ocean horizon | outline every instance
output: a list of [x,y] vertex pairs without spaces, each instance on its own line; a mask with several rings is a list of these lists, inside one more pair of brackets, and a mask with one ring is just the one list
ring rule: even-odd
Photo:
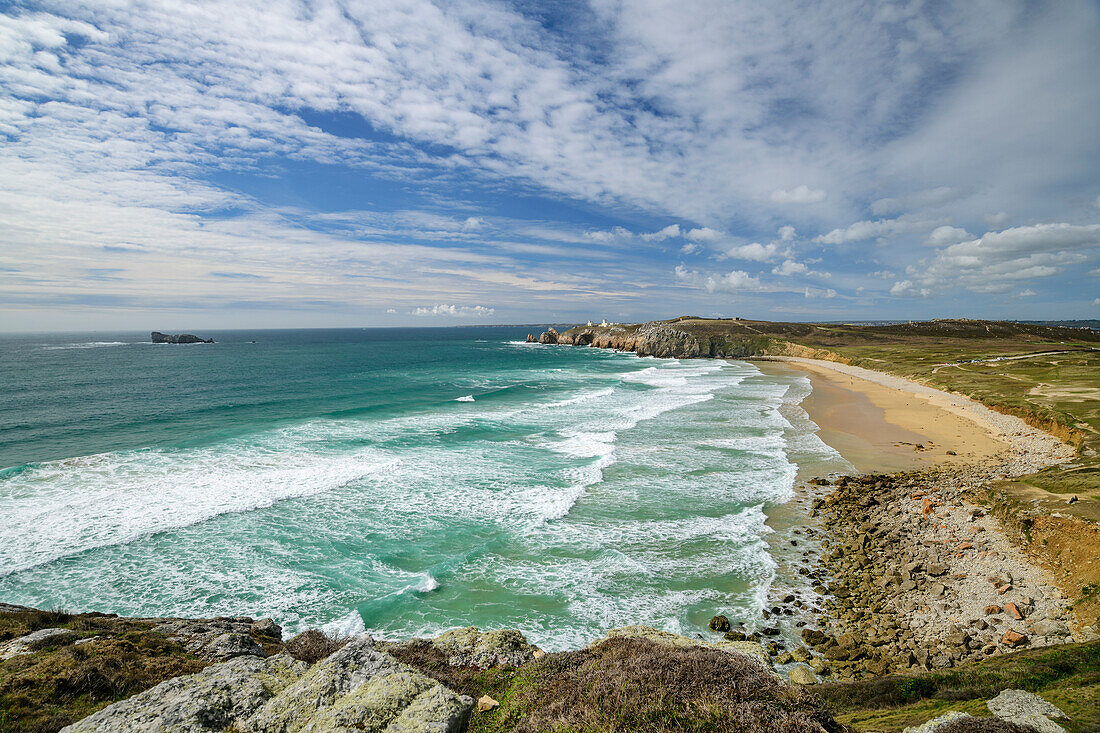
[[804,375],[765,373],[747,361],[648,359],[607,350],[524,344],[530,326],[203,331],[215,344],[153,345],[147,333],[23,334],[0,336],[0,588],[4,602],[141,616],[271,616],[291,631],[314,628],[392,638],[433,635],[456,626],[516,628],[550,651],[582,645],[612,627],[640,622],[684,635],[702,631],[716,612],[758,626],[769,590],[800,582],[797,573],[776,574],[781,563],[794,568],[768,520],[792,498],[799,471],[822,474],[850,468],[798,406],[811,389]]

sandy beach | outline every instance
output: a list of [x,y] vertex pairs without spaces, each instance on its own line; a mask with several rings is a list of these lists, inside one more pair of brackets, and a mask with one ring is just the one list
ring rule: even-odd
[[1073,456],[1072,449],[1052,436],[968,399],[889,375],[833,362],[787,358],[756,361],[762,371],[793,370],[808,375],[814,392],[801,405],[820,428],[819,435],[865,476],[838,480],[819,494],[812,485],[798,503],[812,503],[811,516],[819,517],[827,531],[813,576],[823,579],[814,587],[825,599],[814,630],[803,629],[802,641],[815,649],[812,669],[823,678],[848,679],[906,669],[940,669],[1029,646],[1042,646],[1093,638],[1096,630],[1076,624],[1070,604],[1050,572],[1034,563],[1003,531],[999,521],[985,510],[977,497],[989,481],[1029,473]]
[[770,357],[753,361],[763,370],[792,370],[808,374],[813,391],[801,404],[818,426],[821,439],[838,451],[861,472],[914,470],[946,464],[967,465],[1008,453],[1033,470],[1072,456],[1072,450],[1056,438],[1030,426],[1018,418],[998,413],[972,400],[883,373],[834,362],[790,357]]

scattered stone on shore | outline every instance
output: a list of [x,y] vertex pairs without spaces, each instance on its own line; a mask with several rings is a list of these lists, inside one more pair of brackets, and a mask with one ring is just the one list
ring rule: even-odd
[[710,630],[721,633],[728,632],[730,631],[731,627],[728,617],[721,615],[717,615],[710,620],[709,625]]
[[464,730],[474,705],[472,698],[459,695],[379,651],[369,636],[358,636],[333,655],[311,667],[282,653],[269,658],[242,656],[209,667],[193,675],[174,678],[102,710],[62,730],[68,733],[136,733],[151,730],[193,731],[231,729],[244,733],[285,733],[307,729],[315,733],[350,730],[427,731],[454,733]]
[[814,650],[815,672],[843,679],[861,678],[906,669],[944,669],[1028,646],[1039,646],[1078,640],[1064,621],[1069,608],[1045,571],[1035,565],[1002,533],[996,520],[974,504],[984,486],[993,479],[1032,470],[1039,459],[1021,449],[979,466],[948,466],[904,473],[839,478],[831,493],[813,502],[813,510],[830,529],[829,536],[821,542],[821,564],[831,578],[828,584],[814,582],[813,589],[824,594],[824,608],[816,626],[801,629],[801,640]]
[[817,678],[812,669],[804,664],[799,664],[789,669],[788,674],[789,681],[793,684],[806,685],[816,684]]

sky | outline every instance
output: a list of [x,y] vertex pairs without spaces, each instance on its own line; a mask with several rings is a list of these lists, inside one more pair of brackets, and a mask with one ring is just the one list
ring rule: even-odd
[[394,326],[649,320],[687,314],[799,321],[952,317],[1040,319],[1100,318],[1100,3],[1089,1],[742,2],[738,0],[502,2],[482,0],[8,0],[0,4],[0,331]]

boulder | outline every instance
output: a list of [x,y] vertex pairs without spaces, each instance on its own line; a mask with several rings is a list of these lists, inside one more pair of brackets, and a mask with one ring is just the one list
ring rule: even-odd
[[356,730],[398,732],[458,733],[465,730],[474,702],[472,698],[456,694],[439,683],[398,662],[375,647],[369,636],[364,635],[354,639],[338,651],[312,667],[298,680],[265,703],[259,710],[236,724],[241,733],[288,733],[305,729],[311,732]]
[[534,335],[529,333],[526,337],[526,343],[538,343],[538,339],[537,339],[533,336]]
[[63,729],[63,733],[135,733],[162,730],[196,733],[227,728],[250,715],[303,675],[308,666],[283,654],[267,659],[246,655],[211,666],[195,674],[173,678],[125,700],[113,704],[86,718]]
[[949,711],[941,715],[920,725],[905,728],[903,733],[932,733],[957,720],[973,718],[973,716],[957,711]]
[[453,666],[486,669],[501,666],[510,666],[517,667],[532,660],[538,648],[528,643],[521,632],[510,629],[481,632],[477,627],[466,627],[449,631],[431,640],[431,644],[445,653],[448,657],[448,663]]
[[608,631],[604,639],[596,640],[592,645],[598,644],[605,639],[622,637],[646,639],[653,642],[667,646],[679,647],[696,646],[715,649],[729,653],[743,654],[751,656],[757,659],[766,667],[771,669],[771,659],[765,650],[759,643],[751,641],[730,641],[726,640],[710,641],[695,639],[641,625],[633,625]]
[[788,671],[788,676],[789,680],[792,684],[805,685],[816,684],[817,678],[812,669],[802,664],[795,666]]
[[349,730],[394,733],[457,733],[464,731],[474,704],[471,698],[459,695],[378,650],[368,635],[354,638],[339,651],[311,667],[284,654],[266,658],[242,656],[209,667],[195,674],[174,678],[130,698],[114,704],[64,729],[68,733],[128,733],[169,730],[179,733],[206,733],[212,730],[231,729],[240,733],[324,733]]
[[0,647],[0,660],[5,660],[17,656],[29,653],[48,646],[55,646],[71,644],[75,641],[77,636],[75,632],[68,629],[52,628],[38,630],[22,637],[17,638]]
[[1064,733],[1065,729],[1050,720],[1050,718],[1064,719],[1068,717],[1062,710],[1035,694],[1021,690],[1009,689],[1002,692],[987,702],[987,706],[992,714],[1003,720],[1025,726],[1031,726],[1041,733]]
[[1029,629],[1037,636],[1051,636],[1062,637],[1070,635],[1069,627],[1064,623],[1055,619],[1046,618],[1031,623]]
[[487,712],[499,706],[500,702],[487,695],[483,695],[477,702],[477,708],[479,712]]
[[1012,648],[1017,648],[1026,645],[1029,640],[1027,636],[1013,630],[1009,629],[1005,633],[1002,639],[1002,643]]
[[710,630],[722,633],[730,631],[731,627],[729,619],[724,615],[717,615],[710,620],[709,625]]
[[550,328],[539,336],[539,344],[559,344],[559,334],[554,328]]

